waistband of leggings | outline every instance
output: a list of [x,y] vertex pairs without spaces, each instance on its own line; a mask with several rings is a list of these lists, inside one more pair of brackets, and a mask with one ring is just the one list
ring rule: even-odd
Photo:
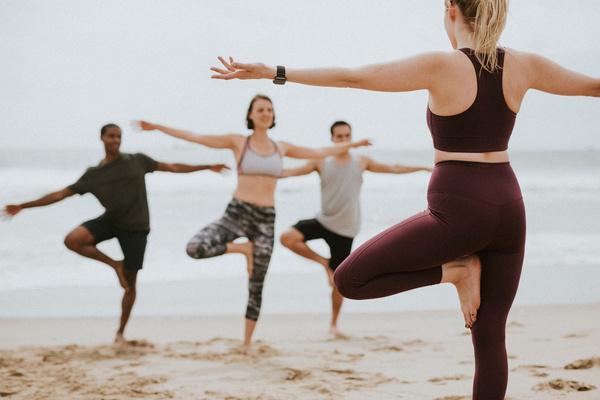
[[268,206],[262,206],[250,203],[234,198],[230,201],[230,204],[237,204],[244,207],[251,208],[255,210],[264,212],[269,213],[274,212],[275,208],[276,207]]

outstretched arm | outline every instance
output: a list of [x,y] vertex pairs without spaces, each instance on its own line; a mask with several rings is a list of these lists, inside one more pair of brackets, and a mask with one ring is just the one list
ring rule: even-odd
[[39,207],[49,205],[57,202],[74,195],[75,193],[68,188],[64,189],[50,193],[36,200],[16,205],[7,205],[4,210],[2,210],[1,216],[4,218],[13,216],[19,213],[23,209],[28,208]]
[[227,148],[232,149],[236,146],[237,140],[239,135],[232,134],[220,135],[201,135],[189,131],[172,128],[144,121],[134,121],[138,128],[145,131],[159,130],[170,136],[191,142],[197,143],[212,148],[224,149]]
[[365,156],[363,159],[366,165],[365,170],[376,173],[385,173],[402,174],[415,172],[420,171],[427,171],[431,172],[433,169],[429,167],[423,167],[407,166],[399,164],[386,164],[377,162]]
[[589,96],[600,97],[600,78],[594,78],[568,69],[544,57],[535,54],[529,53],[518,52],[511,50],[525,59],[528,67],[526,76],[529,80],[529,88],[538,90],[552,94],[571,96]]
[[280,178],[285,178],[299,176],[307,175],[317,170],[317,163],[315,160],[311,160],[303,165],[295,168],[288,169],[284,169]]
[[230,168],[224,164],[204,165],[193,165],[178,163],[168,163],[158,162],[157,171],[161,171],[177,173],[187,173],[199,171],[204,170],[210,170],[216,172],[223,172],[226,170],[230,170]]
[[285,142],[279,142],[280,148],[282,152],[282,155],[293,158],[306,159],[321,159],[330,156],[340,155],[352,148],[366,146],[370,146],[371,142],[365,139],[360,141],[347,143],[342,143],[331,146],[320,148],[311,148],[293,145],[293,144]]
[[[307,85],[333,87],[346,87],[385,92],[401,92],[425,89],[430,89],[435,82],[441,78],[446,55],[441,52],[431,52],[391,62],[369,65],[356,68],[344,68],[340,67],[305,69],[286,68],[286,76],[288,81]],[[219,56],[219,59],[225,68],[211,68],[216,74],[211,78],[224,80],[237,79],[273,79],[276,75],[276,67],[266,65],[262,63],[242,63],[236,62],[230,57],[229,62]]]

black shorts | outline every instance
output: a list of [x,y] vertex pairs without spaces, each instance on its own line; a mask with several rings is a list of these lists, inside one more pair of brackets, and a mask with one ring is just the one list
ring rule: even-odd
[[101,216],[97,218],[80,224],[91,232],[96,244],[114,238],[118,240],[124,256],[124,269],[135,271],[142,269],[147,239],[148,231],[134,231],[121,229],[115,226],[106,216]]
[[304,242],[311,240],[318,239],[324,239],[330,249],[331,256],[329,265],[330,269],[334,271],[348,256],[352,251],[353,238],[343,236],[330,231],[315,219],[310,219],[306,220],[301,220],[292,227],[296,229],[304,236]]

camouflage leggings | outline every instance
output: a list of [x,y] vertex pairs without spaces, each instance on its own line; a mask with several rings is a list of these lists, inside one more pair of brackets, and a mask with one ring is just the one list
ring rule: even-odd
[[198,259],[218,256],[224,254],[226,250],[226,244],[240,237],[245,237],[254,244],[253,258],[253,274],[249,281],[249,297],[246,314],[246,319],[257,321],[261,306],[263,284],[269,264],[274,244],[274,233],[275,211],[273,207],[264,207],[246,203],[234,198],[228,205],[222,218],[212,223],[197,233],[190,241],[187,246],[187,252],[190,257]]

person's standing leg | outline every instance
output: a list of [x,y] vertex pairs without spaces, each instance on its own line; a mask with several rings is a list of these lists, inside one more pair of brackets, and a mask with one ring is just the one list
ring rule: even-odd
[[128,283],[130,290],[124,293],[121,304],[121,314],[119,327],[115,338],[115,342],[125,341],[124,332],[137,296],[137,291],[136,284],[138,271],[142,269],[147,242],[148,231],[126,231],[117,229],[117,238],[121,247],[124,257],[124,274]]
[[332,289],[331,297],[332,303],[332,315],[329,332],[337,337],[345,337],[345,335],[338,330],[338,319],[341,312],[343,301],[343,297],[333,282],[333,275],[337,267],[350,255],[352,248],[353,238],[345,237],[341,236],[323,228],[324,230],[324,238],[330,249],[331,258],[327,271],[330,278]]
[[120,322],[118,330],[115,338],[115,342],[125,342],[124,331],[127,324],[134,304],[136,299],[136,290],[137,272],[139,271],[123,270],[128,283],[130,290],[125,292],[122,299],[121,306],[121,311]]
[[248,230],[248,238],[254,243],[253,252],[253,258],[254,262],[252,275],[249,279],[249,296],[246,314],[245,334],[243,348],[245,353],[249,355],[255,355],[251,345],[252,338],[259,315],[262,302],[262,293],[264,282],[272,254],[274,243],[274,232],[275,212],[274,208],[268,207],[255,207],[249,206],[253,208],[249,211],[247,216]]

